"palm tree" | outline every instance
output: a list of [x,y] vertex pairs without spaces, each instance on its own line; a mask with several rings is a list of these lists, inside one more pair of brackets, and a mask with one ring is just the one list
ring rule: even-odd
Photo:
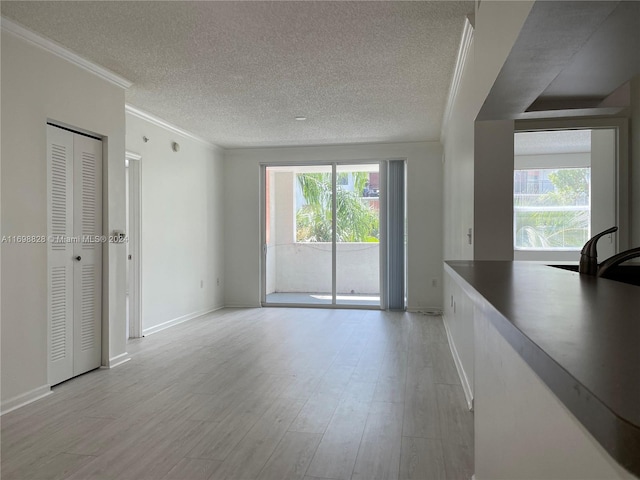
[[[296,176],[306,204],[296,212],[296,241],[301,242],[332,242],[332,185],[330,173],[303,173]],[[368,180],[367,172],[353,172],[355,191],[350,191],[337,184],[336,195],[336,210],[337,214],[336,231],[336,241],[341,242],[378,242],[379,228],[379,221],[377,213],[369,207],[367,203],[363,202],[359,195]],[[340,173],[338,179],[348,173]]]

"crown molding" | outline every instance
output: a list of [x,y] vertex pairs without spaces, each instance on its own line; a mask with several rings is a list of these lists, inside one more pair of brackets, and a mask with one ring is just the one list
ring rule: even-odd
[[474,29],[469,18],[465,18],[464,26],[456,60],[456,64],[443,117],[440,139],[443,144],[446,136],[446,130],[452,111],[453,105],[457,96],[463,71],[467,62],[469,49],[474,35]]
[[1,17],[2,30],[11,34],[64,59],[112,84],[125,89],[129,88],[133,83],[126,79],[101,66],[86,59],[55,42],[21,26],[5,17]]
[[223,149],[217,145],[199,136],[172,124],[154,115],[129,104],[125,104],[125,112],[135,117],[139,118],[159,127],[200,143],[210,148],[222,151]]

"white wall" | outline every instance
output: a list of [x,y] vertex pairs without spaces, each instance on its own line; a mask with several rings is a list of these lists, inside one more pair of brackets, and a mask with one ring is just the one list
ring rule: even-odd
[[[141,222],[142,325],[143,333],[148,333],[223,306],[224,258],[223,211],[223,157],[221,149],[178,134],[127,113],[126,118],[126,149],[141,155]],[[179,152],[174,152],[171,145],[175,140],[180,146]],[[142,140],[143,135],[151,139],[146,143]]]
[[[260,302],[260,225],[259,196],[260,162],[293,162],[309,163],[325,161],[381,160],[407,158],[408,274],[408,301],[410,309],[442,307],[442,179],[442,150],[438,142],[411,143],[316,147],[301,147],[227,150],[225,154],[225,305],[230,306],[258,306]],[[437,287],[432,287],[432,279],[436,279]]]
[[474,246],[473,259],[478,260],[513,260],[513,188],[514,154],[514,122],[509,119],[499,121],[479,121],[475,123],[474,146]]
[[451,108],[451,116],[443,133],[444,163],[444,191],[443,196],[444,248],[443,257],[448,260],[473,259],[473,247],[467,236],[468,230],[473,228],[474,162],[474,120],[479,110],[479,102],[475,100],[474,77],[474,48],[475,40],[472,39],[460,80],[459,87]]
[[630,164],[631,177],[630,192],[630,202],[631,206],[630,211],[631,224],[630,247],[635,247],[640,246],[640,74],[632,79],[631,86],[631,124],[630,129],[631,141]]
[[[47,235],[46,160],[46,121],[53,120],[106,136],[104,233],[125,229],[125,210],[124,141],[125,133],[124,90],[58,57],[3,31],[1,44],[2,188],[2,235]],[[1,295],[2,363],[1,382],[3,407],[29,400],[30,393],[47,389],[47,244],[6,244],[2,245],[2,288]],[[104,263],[105,291],[103,309],[103,364],[125,353],[125,246],[110,243],[105,249]]]
[[[617,185],[616,172],[616,129],[594,129],[591,134],[591,234],[594,235],[615,225],[621,225],[616,214]],[[598,241],[597,249],[600,262],[616,253],[616,239],[614,235],[608,235]]]
[[[457,88],[451,106],[451,114],[443,129],[444,167],[443,243],[445,260],[474,259],[476,244],[483,259],[513,257],[512,232],[513,144],[513,128],[508,136],[509,125],[486,125],[481,130],[482,138],[476,138],[475,120],[534,3],[530,1],[500,1],[482,0],[475,16],[475,25]],[[469,401],[473,391],[473,316],[467,300],[455,287],[455,282],[448,275],[444,285],[444,319],[454,351]],[[477,162],[475,150],[476,143],[486,146],[485,153]],[[495,212],[495,194],[507,204]],[[467,235],[469,228],[473,228],[471,245]],[[452,296],[456,302],[456,313],[450,303]],[[495,149],[502,154],[494,156],[491,152]],[[494,245],[499,235],[503,237]]]
[[[468,243],[467,230],[474,227],[474,202],[483,200],[484,196],[491,193],[491,185],[481,184],[482,192],[475,193],[474,176],[475,165],[474,150],[474,122],[533,5],[534,1],[500,1],[482,0],[475,16],[475,27],[456,93],[451,106],[451,114],[443,130],[443,143],[445,155],[444,180],[445,187],[444,202],[444,258],[448,260],[474,258],[473,246]],[[504,150],[506,138],[492,136],[489,131],[482,141]],[[484,160],[481,168],[491,170],[504,168],[504,159],[497,158]],[[488,241],[486,235],[493,237],[494,233],[480,231],[481,241]],[[511,134],[511,146],[514,141]],[[477,237],[475,230],[472,237]]]

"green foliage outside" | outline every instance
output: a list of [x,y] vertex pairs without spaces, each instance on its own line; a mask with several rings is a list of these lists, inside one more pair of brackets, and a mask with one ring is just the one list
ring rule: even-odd
[[558,170],[549,174],[549,178],[554,186],[554,191],[544,194],[545,199],[552,202],[557,205],[583,205],[588,202],[589,194],[589,182],[590,168],[567,168]]
[[[296,242],[332,242],[332,185],[330,173],[305,173],[296,175],[297,180],[306,204],[296,212]],[[379,242],[379,220],[377,212],[369,207],[368,202],[362,200],[359,194],[364,190],[368,177],[367,172],[353,172],[354,182],[354,191],[345,190],[340,184],[342,179],[346,179],[347,173],[339,173],[337,181],[336,202],[337,219],[336,224],[336,242]]]
[[[523,248],[550,249],[555,248],[580,248],[589,238],[590,213],[589,208],[589,168],[568,168],[556,170],[547,176],[554,187],[553,191],[540,195],[524,196],[520,198],[516,198],[515,207],[541,207],[539,211],[520,211],[516,208],[515,220],[516,224],[516,247]],[[572,209],[565,209],[561,207],[583,207]]]

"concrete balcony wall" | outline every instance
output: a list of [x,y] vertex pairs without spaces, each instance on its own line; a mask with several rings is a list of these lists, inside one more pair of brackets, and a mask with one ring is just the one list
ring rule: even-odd
[[[267,292],[310,293],[331,293],[331,243],[291,243],[268,247],[267,258],[271,258],[271,263],[275,266],[276,276],[275,285],[271,285]],[[379,294],[379,243],[337,243],[337,294],[344,294],[352,293],[360,294]]]

